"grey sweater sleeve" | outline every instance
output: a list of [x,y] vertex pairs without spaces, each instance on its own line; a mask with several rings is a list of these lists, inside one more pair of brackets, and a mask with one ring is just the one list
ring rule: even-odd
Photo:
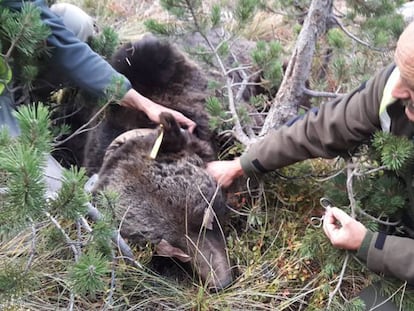
[[[93,96],[104,97],[109,86],[115,81],[122,81],[122,86],[121,95],[123,95],[132,87],[127,78],[122,75],[112,68],[112,66],[96,53],[85,43],[81,41],[70,31],[65,27],[61,18],[54,14],[44,2],[43,0],[30,1],[41,10],[41,17],[44,23],[50,27],[52,33],[47,39],[47,43],[51,48],[51,57],[47,60],[51,69],[58,75],[65,77],[71,85],[79,87]],[[24,1],[13,1],[3,0],[1,4],[11,9],[20,10]]]

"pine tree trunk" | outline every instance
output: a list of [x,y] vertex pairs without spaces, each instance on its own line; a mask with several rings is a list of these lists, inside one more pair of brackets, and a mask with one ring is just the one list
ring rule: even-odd
[[300,103],[304,96],[305,83],[310,75],[311,66],[317,40],[320,35],[325,33],[332,11],[333,0],[313,0],[311,4],[291,57],[282,82],[278,92],[261,131],[261,135],[266,134],[270,129],[274,127],[278,128],[291,118],[297,114]]

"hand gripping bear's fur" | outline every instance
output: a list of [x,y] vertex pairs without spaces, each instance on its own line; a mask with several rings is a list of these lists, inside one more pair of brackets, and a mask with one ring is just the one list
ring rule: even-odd
[[191,261],[195,269],[204,281],[208,282],[210,287],[223,288],[231,282],[231,273],[225,250],[225,239],[220,233],[219,224],[224,215],[226,207],[224,198],[216,183],[204,170],[203,154],[212,149],[208,143],[181,129],[172,116],[164,113],[160,116],[164,135],[159,152],[155,159],[148,157],[161,129],[131,131],[122,135],[113,142],[108,149],[99,173],[99,179],[94,189],[95,193],[102,190],[115,191],[120,195],[114,213],[120,224],[121,235],[133,243],[142,244],[143,240],[156,244],[159,255],[175,257],[183,261]]

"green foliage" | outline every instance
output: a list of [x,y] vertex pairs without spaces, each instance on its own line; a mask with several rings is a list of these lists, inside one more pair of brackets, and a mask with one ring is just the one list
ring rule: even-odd
[[209,114],[210,115],[209,124],[210,128],[215,129],[221,128],[226,125],[225,124],[225,120],[227,116],[227,114],[224,109],[222,104],[218,98],[216,97],[208,97],[206,100],[206,110]]
[[368,1],[347,0],[349,7],[355,11],[348,16],[351,20],[356,20],[358,15],[365,17],[361,19],[361,32],[364,36],[366,38],[376,46],[383,47],[392,47],[391,42],[400,35],[405,25],[402,16],[396,13],[396,9],[405,1],[400,0],[396,1],[387,0],[379,1],[372,0]]
[[373,147],[379,152],[382,163],[387,166],[390,170],[397,171],[404,169],[407,165],[411,164],[414,158],[414,145],[408,138],[404,137],[397,137],[389,133],[383,132],[377,132],[374,136],[373,143]]
[[344,311],[362,311],[366,310],[366,308],[365,304],[362,300],[358,298],[355,298],[345,302],[344,306]]
[[[363,222],[366,226],[375,231],[378,231],[378,225],[370,219],[365,218],[363,214],[368,214],[376,218],[396,220],[401,216],[401,211],[406,205],[407,200],[406,187],[398,177],[392,173],[386,174],[379,172],[362,178],[356,179],[353,184],[354,192],[354,197],[357,202],[356,210],[359,220]],[[348,197],[346,191],[346,177],[343,173],[323,184],[325,195],[330,198],[338,207],[343,208],[349,206]],[[350,213],[350,211],[347,207],[345,212]]]
[[[46,208],[46,201],[44,195],[46,188],[43,177],[43,170],[46,160],[46,154],[50,149],[50,134],[48,129],[49,123],[49,115],[47,110],[41,103],[37,106],[22,106],[16,114],[21,130],[21,134],[17,141],[12,141],[4,135],[5,143],[0,146],[0,155],[2,159],[0,164],[0,168],[7,177],[6,184],[8,189],[7,196],[7,200],[1,205],[0,222],[4,229],[11,230],[14,228],[24,227],[30,222],[41,218]],[[11,143],[6,144],[7,140]]]
[[100,100],[98,104],[101,106],[107,105],[107,104],[112,102],[119,103],[123,97],[125,93],[125,88],[124,81],[123,79],[119,77],[120,78],[113,78],[113,79],[110,84],[105,91],[106,95],[105,97]]
[[338,56],[333,60],[332,64],[331,64],[334,75],[336,81],[343,82],[348,78],[348,65],[344,56]]
[[310,7],[311,1],[312,0],[303,0],[299,1],[295,0],[277,0],[279,1],[274,1],[274,6],[279,9],[286,11],[290,18],[297,18],[297,16],[301,15]]
[[[119,201],[119,193],[113,191],[109,191],[105,190],[106,191],[100,192],[94,197],[95,201],[100,210],[104,211],[104,213],[108,213],[108,214],[115,210],[116,205]],[[112,214],[110,218],[113,218],[114,214],[113,216]]]
[[199,0],[191,0],[187,1],[181,0],[161,0],[160,2],[162,7],[180,19],[185,19],[192,15],[198,15],[194,12],[197,12],[201,5],[201,1]]
[[221,103],[218,99],[217,97],[208,97],[206,100],[206,108],[208,113],[212,116],[223,116],[223,108]]
[[364,302],[360,299],[354,299],[347,301],[345,301],[345,303],[341,300],[335,297],[333,300],[331,305],[329,309],[331,311],[364,311],[366,310]]
[[34,148],[26,145],[17,144],[0,149],[0,156],[2,160],[0,164],[0,169],[8,172],[7,188],[8,186],[7,201],[2,207],[0,222],[5,225],[10,226],[14,224],[22,226],[31,219],[38,219],[41,215],[46,203],[43,195],[45,192],[45,186],[41,167],[44,167],[45,159],[44,155]]
[[370,77],[370,75],[366,73],[369,71],[370,61],[369,63],[368,58],[370,56],[363,55],[358,55],[353,59],[355,60],[351,63],[350,72],[350,76],[353,77],[361,77],[359,80],[355,79],[355,84],[351,84],[351,88],[355,87],[361,83],[361,81],[367,81]]
[[358,0],[347,0],[347,4],[358,13],[364,16],[368,17],[372,17],[389,14],[389,12],[394,12],[396,8],[403,4],[405,2],[402,0],[383,0],[379,1],[375,0],[360,1]]
[[[319,228],[315,228],[311,227],[311,228],[306,229],[300,248],[299,247],[300,256],[306,258],[317,258],[320,252],[326,252],[330,250],[329,244],[325,237]],[[331,270],[332,266],[327,263],[326,262],[325,267],[327,270]]]
[[[202,46],[197,46],[194,50],[194,52],[193,52],[198,59],[206,64],[211,66],[215,66],[214,61],[214,57],[213,53]],[[218,88],[220,87],[220,83],[217,81],[209,81],[209,86],[208,84],[209,89],[213,89]]]
[[109,259],[113,254],[113,250],[112,245],[111,238],[114,232],[114,226],[111,225],[114,218],[110,215],[104,215],[101,220],[96,221],[93,225],[93,229],[92,233],[93,239],[91,245],[94,248]]
[[262,41],[258,41],[256,44],[256,48],[252,51],[252,59],[256,65],[263,69],[263,76],[266,82],[263,86],[267,88],[270,91],[278,88],[282,80],[283,74],[283,68],[281,60],[282,47],[279,41],[274,41],[266,42]]
[[23,65],[21,69],[21,82],[25,84],[30,88],[32,87],[32,83],[38,74],[38,67],[33,65]]
[[229,45],[227,42],[224,42],[219,46],[218,53],[221,56],[226,56],[228,55],[230,50]]
[[174,34],[176,30],[174,26],[170,24],[161,23],[156,20],[152,19],[147,19],[144,23],[145,26],[147,30],[153,33],[154,33],[167,36]]
[[238,21],[241,25],[246,23],[252,18],[258,3],[258,1],[256,0],[238,0],[236,5],[235,16]]
[[37,66],[38,60],[48,52],[48,48],[44,41],[50,34],[50,28],[42,22],[40,18],[40,10],[30,2],[24,2],[21,12],[13,11],[13,12],[0,5],[0,20],[2,21],[0,25],[0,40],[2,47],[1,51],[7,63],[11,66],[17,65],[20,69],[19,74],[19,78],[24,88],[30,88],[32,82],[37,75],[38,71]]
[[[0,95],[2,94],[5,87],[10,81],[12,77],[12,72],[9,66],[3,57],[0,56]],[[1,50],[1,44],[0,46],[0,52]]]
[[[116,288],[110,288],[110,270],[108,260],[112,251],[109,242],[113,227],[111,211],[117,203],[117,194],[105,194],[97,204],[105,211],[103,219],[93,224],[91,234],[81,231],[82,241],[74,230],[76,217],[85,213],[84,204],[88,198],[83,191],[84,174],[73,169],[65,173],[65,185],[55,200],[46,202],[39,198],[39,210],[28,213],[26,203],[19,203],[24,209],[13,208],[9,200],[11,192],[0,201],[0,228],[18,223],[22,226],[32,224],[29,217],[35,221],[36,237],[29,243],[25,237],[8,245],[18,245],[12,251],[20,251],[19,256],[26,259],[33,255],[35,259],[44,263],[44,271],[38,273],[42,278],[43,291],[30,295],[32,275],[23,273],[23,265],[10,268],[0,262],[0,298],[3,292],[18,297],[21,304],[32,307],[39,301],[51,309],[67,309],[70,294],[76,293],[84,297],[75,297],[75,308],[88,309],[110,300],[101,298],[108,290],[115,298],[106,308],[165,309],[191,310],[197,307],[214,310],[265,310],[274,309],[295,310],[299,307],[309,310],[322,310],[335,283],[343,261],[344,251],[333,249],[321,230],[309,226],[309,216],[318,214],[314,203],[329,184],[334,201],[341,207],[349,205],[345,183],[347,178],[343,175],[325,183],[302,177],[323,169],[307,162],[285,170],[291,173],[285,181],[270,175],[263,199],[249,197],[240,200],[240,216],[234,217],[230,226],[232,231],[228,239],[229,254],[240,275],[233,285],[223,293],[213,294],[207,292],[196,280],[187,288],[160,276],[151,274],[145,269],[134,269],[117,261]],[[31,123],[31,119],[39,119],[38,113],[26,117],[23,136],[17,143],[28,146],[12,147],[14,143],[3,131],[0,138],[1,175],[11,176],[24,170],[31,171],[31,166],[40,168],[44,152],[50,151],[50,135],[44,130],[49,126],[45,118],[40,117],[40,124]],[[355,183],[358,205],[377,216],[398,213],[404,200],[398,180],[381,172],[362,178]],[[370,70],[372,55],[365,50],[352,55],[352,62],[347,58],[336,60],[335,55],[324,79],[327,87],[341,86],[341,92],[348,87],[347,82],[353,83]],[[201,14],[201,1],[179,1],[167,0],[162,3],[182,18],[196,20],[200,31],[205,33],[210,27],[221,26],[220,14],[225,2],[213,6],[209,16]],[[341,295],[336,295],[330,310],[360,310],[363,305],[347,289],[359,287],[358,279],[369,283],[369,272],[362,269],[360,264],[352,261],[347,269],[346,280],[352,279],[341,288]],[[262,44],[256,52],[257,65],[265,69],[264,76],[272,88],[277,88],[282,76],[281,61],[282,46],[277,42]],[[366,37],[381,45],[392,44],[391,36],[398,33],[399,25],[396,21],[386,24],[378,17],[378,25],[366,23]],[[230,119],[222,99],[213,97],[207,100],[207,108],[212,116],[213,128],[231,129]],[[294,14],[295,19],[301,19],[311,0],[301,1],[285,0],[276,2],[283,11]],[[24,189],[21,184],[34,177],[30,176],[15,182],[21,200],[28,195],[33,202],[35,193],[42,198],[45,190],[32,181]],[[254,9],[254,1],[240,1],[235,15],[247,26]],[[59,230],[49,223],[47,229],[39,226],[43,210],[51,208],[57,213],[61,227]],[[62,231],[66,232],[76,247],[82,245],[81,251],[86,251],[69,271],[70,288],[65,288],[68,274],[67,266],[76,258]],[[178,32],[175,25],[147,21],[146,25],[152,31],[165,35]],[[346,48],[344,36],[337,30],[328,33],[328,42],[340,50]],[[208,64],[213,64],[214,59],[210,49],[195,47],[201,59]],[[102,48],[96,47],[103,55],[112,53],[111,32],[102,43]],[[29,62],[23,71],[28,85],[36,74],[34,63]],[[391,148],[384,160],[395,163],[394,155],[409,153],[409,148],[397,152]],[[268,99],[264,95],[251,100],[256,108],[264,108]],[[115,81],[108,93],[114,100],[118,99],[120,84]],[[220,45],[219,56],[227,56],[232,47],[229,41]],[[15,275],[16,285],[2,278],[8,271],[21,273]],[[237,155],[245,147],[235,143],[228,151]],[[14,57],[20,51],[15,49],[13,62],[27,61],[32,57]],[[10,246],[0,244],[2,256],[10,253]],[[222,85],[212,80],[210,87],[222,91]],[[9,48],[11,42],[2,38],[3,48]],[[240,110],[242,120],[248,120],[246,110]],[[27,157],[29,163],[19,167],[17,163]],[[30,252],[22,246],[36,244]],[[375,227],[375,223],[362,219],[369,226]],[[293,27],[297,31],[301,27],[298,21]],[[151,250],[147,250],[147,257],[151,257]],[[359,15],[353,24],[361,21]],[[23,276],[27,276],[25,289]],[[6,288],[7,284],[12,284],[14,288]],[[342,295],[349,301],[344,303]],[[37,158],[38,163],[30,164]],[[407,305],[406,310],[414,309]],[[369,28],[377,29],[373,33]]]
[[212,7],[211,12],[211,16],[210,18],[212,27],[216,27],[219,25],[221,18],[221,9],[219,5],[215,4]]
[[24,263],[20,260],[8,260],[7,262],[3,261],[0,271],[0,308],[4,308],[8,303],[12,303],[17,300],[22,296],[32,290],[37,286],[37,280],[34,274],[30,271],[24,268]]
[[368,34],[370,34],[373,41],[377,46],[388,46],[388,45],[392,38],[396,38],[400,35],[406,25],[401,15],[395,14],[392,15],[378,16],[374,18],[368,20],[363,26],[363,30]]
[[24,2],[21,12],[12,12],[3,7],[0,7],[0,20],[2,20],[0,27],[0,32],[3,38],[8,44],[9,51],[12,52],[14,48],[25,57],[33,58],[34,56],[38,55],[46,50],[45,46],[41,44],[45,38],[50,35],[50,30],[40,19],[40,10],[29,2]]
[[407,199],[405,192],[405,187],[395,175],[388,174],[390,175],[380,175],[372,176],[372,178],[367,178],[359,181],[360,185],[356,185],[361,198],[361,202],[368,212],[378,216],[385,213],[389,216],[395,215],[397,213],[404,207]]
[[338,49],[344,49],[346,44],[346,39],[344,33],[336,28],[333,28],[328,31],[327,36],[328,42],[331,47]]
[[105,59],[109,60],[115,51],[118,47],[119,43],[119,37],[117,32],[111,27],[105,26],[102,31],[98,36],[93,36],[90,43],[91,48]]
[[52,138],[49,128],[50,126],[50,115],[47,107],[40,103],[36,105],[26,106],[21,106],[18,111],[15,115],[19,123],[21,130],[21,135],[19,136],[19,140],[22,145],[30,146],[36,149],[40,153],[49,153],[51,150],[51,146],[50,146]]
[[97,294],[102,294],[107,287],[108,281],[107,279],[110,272],[109,264],[106,258],[102,257],[102,255],[92,250],[82,255],[77,263],[73,265],[70,271],[69,278],[72,287],[75,293],[84,296],[88,296],[95,298]]
[[8,131],[9,130],[0,130],[0,149],[3,148],[8,145],[11,144],[11,137]]
[[65,218],[74,221],[78,219],[81,216],[85,215],[87,210],[87,204],[90,198],[86,193],[83,188],[87,178],[85,169],[83,168],[79,169],[74,167],[69,168],[71,169],[63,171],[63,178],[62,187],[59,189],[57,198],[50,204],[54,210]]

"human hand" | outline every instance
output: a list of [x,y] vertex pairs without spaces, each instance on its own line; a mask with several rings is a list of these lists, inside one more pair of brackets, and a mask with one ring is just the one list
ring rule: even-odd
[[193,132],[196,126],[196,123],[182,114],[182,113],[172,109],[153,103],[156,104],[146,113],[149,118],[153,121],[157,123],[160,123],[159,115],[163,112],[167,112],[171,114],[177,122],[191,133]]
[[196,126],[196,123],[179,112],[156,103],[135,91],[134,89],[130,89],[125,95],[122,100],[121,103],[125,106],[137,109],[143,111],[147,115],[149,119],[158,124],[160,123],[159,115],[163,112],[167,112],[171,114],[179,124],[187,129],[191,133],[193,132]]
[[325,233],[331,242],[334,247],[341,248],[349,250],[357,250],[361,245],[367,231],[364,225],[351,217],[343,211],[335,207],[327,209],[324,218],[323,225],[323,229]]
[[207,163],[206,171],[216,180],[218,184],[224,188],[229,187],[236,178],[243,175],[243,172],[239,158],[235,158],[237,159],[226,161],[214,161]]

